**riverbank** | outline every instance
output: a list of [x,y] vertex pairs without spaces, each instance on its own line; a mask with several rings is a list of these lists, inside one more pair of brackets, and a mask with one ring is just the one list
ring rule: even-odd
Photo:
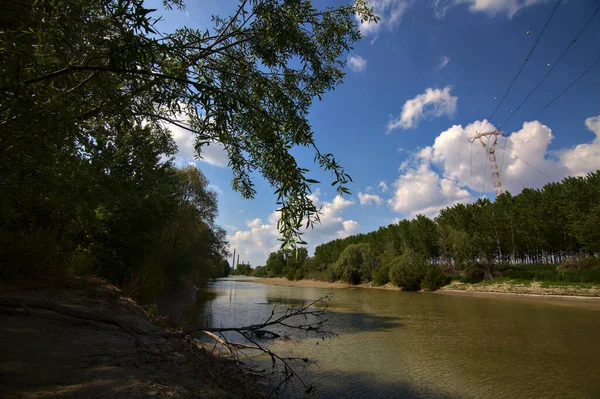
[[263,391],[258,378],[238,366],[229,358],[219,355],[212,345],[206,346],[189,337],[174,337],[169,335],[172,331],[165,327],[165,320],[148,316],[144,310],[117,288],[98,279],[79,280],[56,287],[0,283],[0,396],[4,398],[33,398],[74,397],[97,398],[141,398],[145,397],[174,398],[217,398],[228,397],[255,398],[264,397],[259,392]]
[[[467,295],[506,295],[540,297],[571,298],[592,299],[600,300],[600,287],[583,288],[575,286],[545,286],[539,282],[521,283],[508,283],[510,282],[468,284],[454,281],[434,292],[438,293],[451,293]],[[388,284],[384,286],[376,286],[370,283],[356,285],[352,285],[344,282],[329,282],[307,279],[296,281],[291,281],[284,278],[266,278],[248,281],[265,284],[302,287],[323,288],[362,288],[396,290],[401,290],[401,288]]]
[[484,282],[475,284],[471,284],[454,281],[449,284],[441,288],[436,292],[441,292],[467,294],[485,294],[529,296],[544,297],[556,297],[592,299],[600,300],[600,287],[596,286],[585,288],[574,285],[552,285],[541,283],[536,281],[526,282]]
[[355,285],[340,281],[330,282],[307,279],[292,281],[282,277],[275,277],[273,278],[266,278],[254,280],[249,280],[247,281],[258,283],[271,285],[294,286],[298,287],[315,288],[361,288],[382,289],[399,291],[402,289],[391,284],[387,284],[383,286],[377,286],[370,283],[366,283]]

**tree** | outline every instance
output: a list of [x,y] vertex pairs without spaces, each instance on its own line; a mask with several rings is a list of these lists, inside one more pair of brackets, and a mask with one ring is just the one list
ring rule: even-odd
[[374,257],[368,244],[352,244],[345,248],[340,255],[340,256],[335,265],[335,273],[337,277],[342,280],[347,281],[353,284],[357,284],[361,282],[361,280],[370,280],[372,273],[376,266]]
[[248,276],[252,275],[252,269],[249,263],[240,263],[236,266],[235,275]]
[[286,260],[283,251],[279,251],[270,253],[266,263],[266,266],[269,270],[275,276],[280,276],[283,274],[284,268],[286,264]]
[[[41,0],[33,2],[9,2],[9,10],[0,16],[3,29],[0,35],[0,91],[2,95],[0,149],[0,167],[3,185],[35,184],[38,191],[50,191],[43,183],[59,179],[84,187],[83,177],[64,174],[77,162],[94,161],[94,148],[104,129],[112,135],[127,134],[127,130],[142,126],[168,134],[164,126],[178,126],[195,134],[197,155],[201,157],[206,144],[220,143],[228,154],[233,175],[232,186],[245,198],[252,198],[255,193],[252,177],[254,171],[259,171],[274,189],[281,218],[278,223],[284,245],[301,243],[301,228],[318,221],[318,210],[309,198],[310,186],[318,182],[307,177],[308,169],[299,166],[290,151],[296,146],[311,148],[320,167],[332,172],[339,193],[348,193],[347,184],[351,179],[330,153],[323,153],[317,148],[307,116],[313,100],[341,83],[343,78],[344,54],[361,36],[353,17],[368,21],[378,20],[364,0],[323,11],[313,8],[310,1],[242,0],[233,16],[215,19],[213,29],[197,30],[183,27],[172,33],[157,32],[154,10],[146,9],[142,0],[83,0],[63,1]],[[164,0],[166,6],[183,8],[182,0]]]
[[404,253],[393,261],[390,267],[390,281],[397,286],[410,290],[420,290],[421,282],[425,274],[426,262],[423,256],[410,249],[406,249]]

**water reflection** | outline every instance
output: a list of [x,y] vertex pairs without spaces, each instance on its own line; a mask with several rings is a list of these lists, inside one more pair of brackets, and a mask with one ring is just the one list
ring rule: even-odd
[[[310,384],[317,386],[315,397],[482,398],[600,398],[600,342],[597,335],[600,330],[600,301],[574,303],[508,298],[486,298],[361,289],[337,289],[327,315],[327,328],[341,334],[338,338],[324,341],[296,335],[295,339],[267,341],[272,349],[286,355],[307,357],[317,361],[317,366],[307,367],[303,375]],[[204,292],[190,310],[203,325],[215,327],[249,325],[265,320],[275,305],[287,306],[307,303],[332,291],[325,289],[273,286],[232,279],[213,283],[208,289],[214,296]],[[300,395],[302,390],[290,389],[288,395]]]

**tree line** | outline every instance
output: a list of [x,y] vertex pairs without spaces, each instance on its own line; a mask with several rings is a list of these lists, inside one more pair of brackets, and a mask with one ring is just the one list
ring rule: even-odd
[[[505,275],[523,276],[544,275],[549,279],[571,278],[589,281],[600,278],[597,272],[567,275],[557,273],[556,267],[543,267],[575,259],[597,256],[600,249],[600,182],[600,170],[583,177],[569,177],[560,182],[547,184],[541,189],[525,189],[515,197],[508,192],[498,196],[494,202],[484,198],[470,204],[459,204],[443,209],[434,220],[420,214],[411,220],[403,220],[372,232],[334,240],[316,247],[314,257],[302,259],[299,272],[296,260],[289,265],[280,266],[283,260],[294,259],[285,253],[271,254],[264,269],[254,271],[263,275],[309,276],[327,280],[340,279],[355,283],[370,281],[380,284],[391,282],[411,289],[439,287],[454,276],[477,280]],[[516,269],[537,269],[544,269],[544,273],[516,273]],[[590,267],[594,268],[597,263],[591,262]]]

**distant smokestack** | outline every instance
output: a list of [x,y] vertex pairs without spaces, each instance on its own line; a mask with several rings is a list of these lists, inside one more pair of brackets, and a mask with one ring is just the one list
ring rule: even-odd
[[239,265],[239,253],[237,256],[237,261],[236,268],[238,263]]
[[234,247],[234,250],[232,262],[232,268],[235,268],[235,260],[236,254],[236,250]]

